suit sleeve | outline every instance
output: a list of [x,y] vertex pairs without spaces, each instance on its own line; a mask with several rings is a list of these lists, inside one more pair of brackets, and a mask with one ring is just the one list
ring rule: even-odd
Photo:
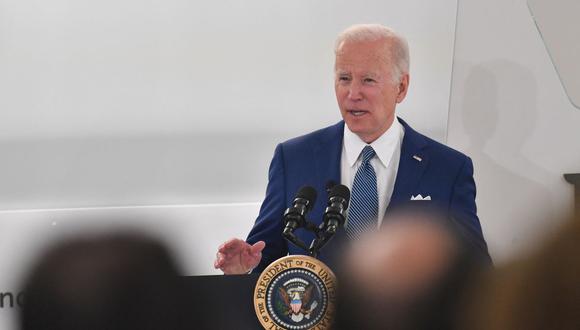
[[276,148],[269,168],[268,181],[265,198],[262,204],[257,218],[254,225],[249,234],[246,241],[251,244],[261,240],[265,241],[266,245],[262,253],[262,258],[259,265],[252,272],[260,272],[272,262],[288,253],[288,249],[286,241],[282,238],[282,233],[284,225],[282,220],[283,214],[287,204],[285,195],[286,189],[283,148],[280,143]]
[[456,226],[465,239],[474,249],[476,253],[480,254],[482,258],[486,259],[491,263],[487,245],[484,238],[480,222],[477,215],[477,209],[475,200],[476,194],[476,188],[473,176],[473,164],[470,158],[466,157],[453,186],[453,190],[450,208],[453,216],[456,222]]

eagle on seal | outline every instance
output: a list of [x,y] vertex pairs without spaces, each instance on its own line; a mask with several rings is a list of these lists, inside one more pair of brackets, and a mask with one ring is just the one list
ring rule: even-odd
[[312,311],[312,309],[307,309],[306,307],[310,302],[312,295],[313,286],[309,284],[305,289],[303,293],[297,290],[292,292],[288,292],[282,287],[279,288],[279,292],[282,299],[286,308],[286,314],[290,316],[292,314],[296,315],[300,314],[309,315]]

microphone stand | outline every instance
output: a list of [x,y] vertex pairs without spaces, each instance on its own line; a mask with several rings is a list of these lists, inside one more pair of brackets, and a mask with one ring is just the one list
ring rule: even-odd
[[338,228],[342,226],[346,217],[346,210],[350,196],[350,192],[346,186],[338,186],[333,182],[329,182],[326,189],[329,196],[329,204],[325,211],[324,218],[321,224],[317,226],[311,222],[304,218],[303,228],[313,233],[316,238],[312,241],[309,249],[304,242],[297,237],[294,233],[295,228],[284,228],[283,236],[286,240],[300,248],[306,252],[312,257],[317,258],[320,250],[325,246],[336,233]]
[[307,220],[304,229],[314,233],[316,237],[311,243],[309,249],[304,242],[297,237],[294,233],[292,229],[285,230],[283,233],[284,238],[293,244],[304,250],[310,256],[317,258],[319,252],[330,240],[334,236],[335,232],[329,232],[324,229],[324,222],[317,226],[311,222]]

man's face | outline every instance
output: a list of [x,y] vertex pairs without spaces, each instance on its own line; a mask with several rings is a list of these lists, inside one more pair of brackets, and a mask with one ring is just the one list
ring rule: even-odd
[[384,40],[377,41],[358,42],[346,41],[338,47],[335,64],[335,91],[341,114],[349,129],[360,137],[363,141],[370,143],[377,139],[390,127],[394,120],[396,104],[401,102],[405,98],[410,77],[406,73],[398,84],[393,82],[392,71],[392,61],[388,52],[389,43]]

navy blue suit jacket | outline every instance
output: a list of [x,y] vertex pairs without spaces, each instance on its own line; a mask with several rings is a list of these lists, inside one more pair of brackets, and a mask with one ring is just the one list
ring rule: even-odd
[[[288,254],[307,254],[287,241],[281,236],[284,226],[282,218],[285,209],[291,206],[296,193],[302,186],[309,185],[317,189],[319,197],[308,216],[308,220],[320,224],[327,201],[325,192],[327,181],[340,182],[340,169],[344,124],[343,120],[334,125],[284,142],[277,146],[269,170],[269,180],[265,197],[255,224],[248,236],[247,241],[252,244],[260,240],[266,243],[261,262],[253,271],[260,272],[273,261]],[[431,200],[449,209],[458,220],[460,229],[472,243],[487,255],[487,248],[476,212],[475,196],[476,190],[473,175],[473,166],[470,158],[415,131],[401,119],[399,119],[404,128],[404,137],[402,142],[399,166],[392,196],[387,211],[394,206],[409,201],[411,197],[416,195],[431,196]],[[337,250],[329,244],[321,252],[319,259],[334,267]],[[309,245],[314,238],[313,234],[303,229],[296,229],[296,235]],[[340,241],[341,231],[333,241]],[[420,162],[414,156],[421,158]]]

